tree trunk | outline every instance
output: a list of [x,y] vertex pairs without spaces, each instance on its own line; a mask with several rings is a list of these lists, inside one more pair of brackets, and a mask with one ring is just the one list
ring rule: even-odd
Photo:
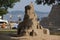
[[3,14],[2,17],[1,19],[3,19]]

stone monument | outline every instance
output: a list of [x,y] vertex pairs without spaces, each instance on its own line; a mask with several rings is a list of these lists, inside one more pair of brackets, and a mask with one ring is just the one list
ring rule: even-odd
[[34,8],[33,3],[30,3],[30,5],[25,6],[25,13],[23,21],[20,23],[19,22],[18,29],[18,35],[23,36],[37,36],[38,34],[38,36],[42,34],[44,34],[45,31],[47,35],[48,34],[50,33],[47,33],[47,30],[44,31],[44,28],[40,25],[38,19],[37,21],[37,16],[34,11]]

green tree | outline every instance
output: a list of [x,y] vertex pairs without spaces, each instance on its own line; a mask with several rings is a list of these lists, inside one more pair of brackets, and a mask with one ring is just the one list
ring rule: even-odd
[[21,0],[0,0],[0,17],[1,15],[3,19],[3,15],[7,13],[8,11],[7,10],[8,8],[12,8],[14,4],[15,3]]
[[36,3],[39,4],[43,3],[44,4],[48,4],[48,5],[58,2],[56,3],[60,4],[60,0],[36,0]]

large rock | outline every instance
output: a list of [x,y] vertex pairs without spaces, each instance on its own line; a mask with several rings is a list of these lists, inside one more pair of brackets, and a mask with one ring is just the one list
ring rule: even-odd
[[[18,34],[20,34],[21,36],[28,35],[26,36],[30,35],[28,36],[34,36],[43,34],[44,30],[43,32],[43,29],[41,25],[39,25],[39,21],[37,20],[37,16],[34,11],[34,7],[32,3],[29,5],[25,6],[25,13],[24,17],[23,22],[21,22],[18,26]],[[47,32],[47,30],[45,31]],[[47,34],[48,33],[46,33],[46,34]]]

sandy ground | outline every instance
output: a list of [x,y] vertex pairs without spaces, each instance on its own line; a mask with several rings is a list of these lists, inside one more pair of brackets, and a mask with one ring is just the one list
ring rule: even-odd
[[54,35],[49,35],[37,36],[29,36],[17,37],[12,37],[8,35],[0,35],[0,40],[60,40],[60,36]]
[[[47,35],[43,36],[39,36],[31,37],[32,36],[28,37],[30,36],[24,37],[17,37],[16,39],[21,40],[60,40],[60,36],[50,35],[47,36]],[[16,37],[12,37],[12,39],[15,39],[15,38]]]
[[[0,40],[60,40],[60,35],[46,35],[44,34],[44,35],[41,35],[39,36],[38,34],[37,36],[23,36],[23,37],[12,37],[15,36],[16,34],[14,34],[11,32],[11,33],[9,32],[8,33],[5,33],[5,32],[2,34],[0,30]],[[12,35],[14,35],[12,36]],[[9,34],[10,33],[10,34]]]

